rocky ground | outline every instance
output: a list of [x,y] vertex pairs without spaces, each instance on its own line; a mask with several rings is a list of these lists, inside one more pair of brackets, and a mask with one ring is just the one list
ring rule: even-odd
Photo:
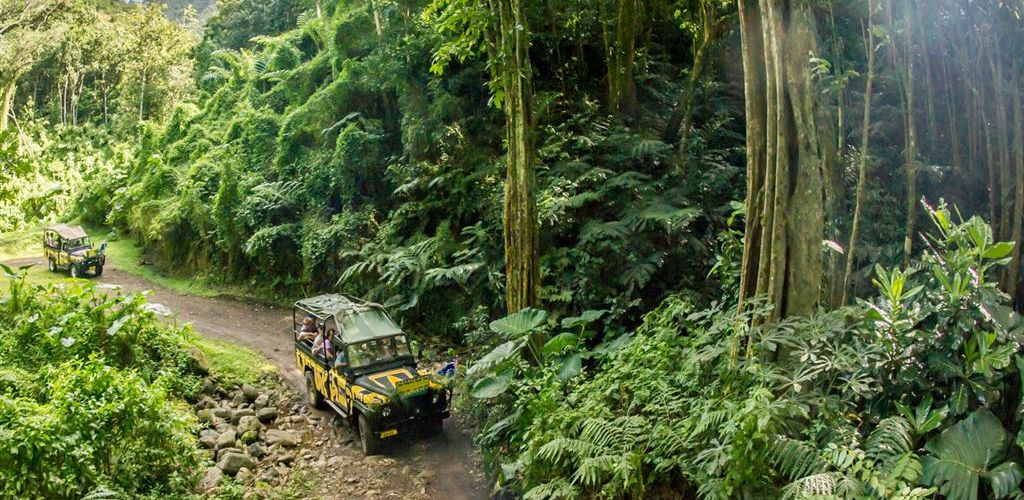
[[[357,436],[347,425],[327,412],[311,411],[310,407],[274,376],[266,378],[258,386],[222,387],[209,380],[204,385],[203,394],[194,407],[200,426],[198,441],[210,463],[198,487],[203,493],[214,495],[229,477],[244,489],[246,497],[270,497],[281,488],[304,489],[297,494],[323,498],[410,499],[429,499],[437,481],[444,481],[433,469],[415,470],[408,464],[403,465],[385,455],[364,457],[358,446]],[[413,435],[406,441],[395,446],[416,446],[415,440],[432,438],[425,435]],[[482,477],[475,477],[472,481],[482,481]]]

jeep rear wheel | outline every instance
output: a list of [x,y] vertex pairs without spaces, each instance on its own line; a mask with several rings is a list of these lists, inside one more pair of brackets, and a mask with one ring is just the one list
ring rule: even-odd
[[51,272],[55,272],[57,271],[57,267],[55,262],[53,259],[49,259],[48,262],[48,270]]
[[317,409],[322,409],[324,405],[323,402],[323,397],[316,388],[314,377],[312,372],[307,371],[305,375],[307,401],[310,406]]
[[365,455],[374,455],[378,453],[380,446],[380,441],[377,435],[373,432],[364,416],[361,413],[358,418],[358,428],[362,449]]
[[79,277],[79,273],[78,266],[73,264],[70,267],[70,274],[71,278],[77,278]]

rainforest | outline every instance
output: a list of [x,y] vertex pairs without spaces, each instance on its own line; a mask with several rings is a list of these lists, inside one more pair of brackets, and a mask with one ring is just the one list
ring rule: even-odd
[[[476,498],[571,499],[780,498],[934,499],[1024,498],[1024,283],[1021,246],[1024,206],[1024,1],[1001,0],[0,0],[0,481],[0,498]],[[367,453],[362,414],[320,405],[313,375],[297,361],[301,318],[323,320],[301,300],[340,293],[388,313],[423,373],[450,393],[450,415],[439,429],[395,430],[397,443]],[[100,271],[59,260],[80,225]],[[350,366],[339,358],[324,365],[337,375]]]

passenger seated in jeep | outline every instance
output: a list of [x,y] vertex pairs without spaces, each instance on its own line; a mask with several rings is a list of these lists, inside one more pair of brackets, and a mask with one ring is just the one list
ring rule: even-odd
[[313,341],[317,335],[318,331],[316,327],[314,319],[311,317],[307,317],[303,319],[303,325],[298,335],[298,341]]
[[321,333],[316,336],[313,345],[312,351],[314,355],[318,355],[328,360],[333,356],[333,347],[328,335]]

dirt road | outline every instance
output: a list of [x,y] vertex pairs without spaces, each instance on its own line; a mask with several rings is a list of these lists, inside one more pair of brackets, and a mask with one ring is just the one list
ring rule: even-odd
[[[114,262],[108,262],[103,275],[95,281],[119,286],[127,293],[150,291],[149,301],[167,306],[174,314],[174,320],[179,324],[191,323],[196,332],[205,336],[239,344],[260,352],[275,364],[291,388],[299,394],[303,392],[303,377],[295,366],[292,342],[290,310],[250,304],[225,298],[206,298],[182,294],[120,270]],[[397,487],[403,483],[402,477],[427,474],[432,477],[424,492],[431,498],[454,500],[488,498],[481,474],[475,465],[475,451],[470,436],[462,430],[456,417],[446,421],[444,435],[432,437],[418,435],[392,443],[384,452],[388,460],[382,461],[396,468],[388,474],[397,477],[388,482],[396,485],[395,492],[381,492],[383,497],[404,496],[408,490]],[[358,438],[350,431],[341,431],[333,443],[324,443],[323,446],[341,447],[340,451],[352,457],[362,454],[357,449]],[[5,263],[14,266],[36,263],[45,268],[41,259],[22,259]]]

